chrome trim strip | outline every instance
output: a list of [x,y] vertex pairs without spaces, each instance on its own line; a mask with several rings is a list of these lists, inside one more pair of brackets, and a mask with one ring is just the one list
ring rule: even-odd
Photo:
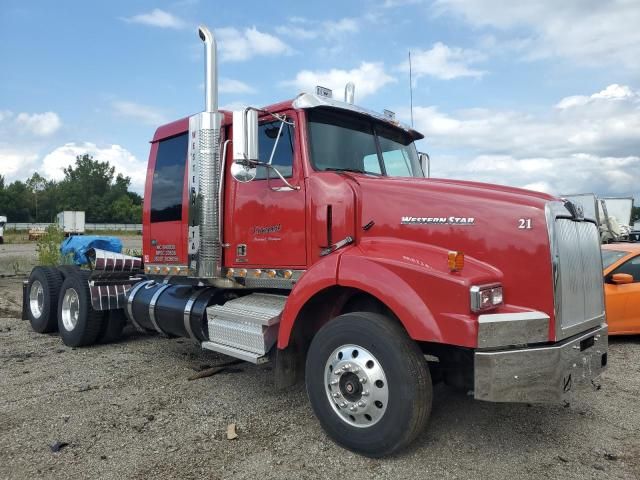
[[191,311],[196,299],[203,290],[196,290],[191,296],[185,305],[183,317],[185,329],[188,332],[189,336],[193,341],[198,342],[198,341],[193,332],[190,323]]
[[151,299],[148,308],[150,319],[152,323],[155,328],[160,334],[165,335],[165,332],[161,329],[157,323],[155,316],[155,309],[156,303],[158,299],[162,292],[172,285],[167,284],[163,284],[154,294]]
[[528,312],[497,314],[481,314],[478,318],[478,348],[486,348],[505,347],[515,345],[521,345],[548,342],[550,317],[542,312],[535,311]]
[[[607,325],[603,325],[578,336],[549,346],[522,349],[504,350],[486,352],[476,351],[474,355],[474,398],[479,400],[500,402],[553,403],[565,400],[574,390],[574,386],[586,386],[606,369],[606,356],[608,349]],[[588,345],[592,337],[594,344]]]
[[133,287],[127,298],[127,306],[125,310],[129,319],[136,329],[142,333],[146,333],[146,331],[135,319],[133,314],[132,307],[133,300],[138,290],[144,286],[154,282],[152,279],[147,281],[142,281]]
[[236,283],[244,283],[245,288],[271,288],[291,290],[300,279],[306,271],[302,269],[298,270],[290,269],[275,269],[263,268],[265,269],[253,268],[235,267],[233,268],[225,268],[223,272],[225,277],[234,279]]

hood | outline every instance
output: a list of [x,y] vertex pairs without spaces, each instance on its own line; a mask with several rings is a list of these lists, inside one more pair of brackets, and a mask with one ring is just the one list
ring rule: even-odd
[[[546,194],[520,189],[474,182],[433,179],[374,177],[362,175],[348,175],[357,184],[355,188],[360,206],[360,227],[374,221],[373,227],[362,233],[363,237],[391,237],[457,251],[493,266],[502,273],[505,290],[505,300],[508,304],[533,306],[553,317],[552,288],[552,276],[549,237],[545,211],[546,204],[557,199]],[[539,294],[541,288],[545,290],[544,301],[532,301],[531,288]]]

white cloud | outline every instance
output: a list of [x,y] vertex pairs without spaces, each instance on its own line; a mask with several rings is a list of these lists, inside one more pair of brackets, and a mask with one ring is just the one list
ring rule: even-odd
[[[486,57],[476,50],[459,48],[460,47],[450,47],[440,42],[436,42],[430,50],[416,50],[411,52],[412,66],[412,71],[416,78],[424,76],[430,76],[444,80],[448,80],[463,77],[481,77],[487,72],[472,68],[471,65],[483,61]],[[409,71],[409,65],[408,60],[399,66],[404,71]]]
[[38,158],[38,154],[29,148],[27,147],[22,148],[13,146],[4,146],[0,144],[0,174],[10,181],[19,177],[22,177],[22,173],[32,167],[36,162]]
[[424,2],[424,0],[385,0],[383,4],[384,9],[385,8],[393,8],[397,7],[410,5],[415,4],[419,4]]
[[146,162],[139,160],[131,153],[120,145],[109,145],[101,147],[89,142],[71,142],[56,148],[44,157],[38,171],[48,179],[61,180],[64,176],[63,169],[74,164],[78,155],[89,154],[95,159],[101,161],[108,161],[115,169],[116,173],[131,177],[131,189],[138,192],[143,192],[146,173]]
[[221,57],[223,61],[245,61],[255,56],[272,56],[292,53],[292,49],[285,43],[277,37],[273,35],[259,31],[256,27],[247,28],[243,31],[231,27],[217,29],[215,32],[218,39],[221,53]]
[[58,115],[53,112],[49,112],[28,114],[23,112],[18,114],[15,119],[16,124],[22,133],[35,135],[44,137],[49,136],[57,131],[61,127],[62,123]]
[[278,26],[275,30],[278,34],[301,40],[336,38],[345,35],[357,33],[360,29],[360,20],[355,18],[349,18],[347,17],[336,20],[314,21],[300,17],[291,17],[287,25]]
[[114,101],[112,104],[112,108],[117,115],[128,117],[152,126],[158,126],[168,121],[166,116],[159,110],[153,107],[148,106],[128,101]]
[[318,71],[304,70],[299,72],[293,80],[284,83],[284,85],[294,86],[299,91],[314,92],[317,85],[332,89],[335,95],[339,98],[344,90],[346,84],[350,81],[355,83],[356,88],[355,92],[356,98],[362,98],[375,93],[384,86],[397,80],[385,72],[383,63],[377,62],[362,62],[359,67],[350,70],[334,69],[326,71]]
[[241,81],[233,79],[226,78],[222,78],[219,83],[219,89],[220,93],[242,94],[246,94],[255,93],[255,89],[247,84]]
[[180,29],[185,27],[186,23],[178,17],[166,11],[156,8],[150,12],[136,15],[123,19],[130,23],[137,23],[162,28]]
[[568,58],[580,64],[591,66],[611,65],[618,68],[621,66],[636,71],[640,69],[640,65],[637,60],[640,56],[640,2],[633,0],[614,0],[606,2],[585,2],[581,0],[565,0],[560,2],[556,0],[521,1],[501,0],[436,0],[435,9],[442,13],[446,12],[462,16],[472,26],[487,27],[502,31],[507,35],[521,35],[526,30],[531,41],[526,56],[530,59],[554,57]]
[[333,36],[340,34],[347,33],[355,33],[359,31],[359,24],[357,20],[352,18],[343,18],[336,21],[327,21],[322,24],[325,30],[328,35]]
[[640,194],[640,135],[640,94],[627,86],[613,84],[593,95],[578,95],[564,98],[546,112],[535,115],[520,111],[506,111],[482,109],[467,109],[445,114],[434,106],[413,108],[416,128],[426,135],[427,150],[436,151],[432,156],[432,169],[434,175],[479,180],[537,189],[558,194],[566,194],[580,191],[619,195]]

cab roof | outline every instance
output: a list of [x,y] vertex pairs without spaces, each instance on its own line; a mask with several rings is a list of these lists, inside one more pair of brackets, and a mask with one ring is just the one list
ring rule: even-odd
[[[317,95],[305,93],[302,93],[295,98],[270,105],[260,108],[263,110],[276,113],[283,110],[292,109],[306,109],[320,107],[324,107],[340,109],[354,112],[360,115],[366,116],[389,124],[405,131],[416,141],[425,137],[422,134],[413,129],[383,115],[356,105]],[[154,142],[184,133],[188,130],[189,117],[185,117],[175,121],[161,126],[156,130],[152,140]],[[232,112],[227,110],[221,110],[224,116],[223,122],[223,126],[228,125],[232,120]]]

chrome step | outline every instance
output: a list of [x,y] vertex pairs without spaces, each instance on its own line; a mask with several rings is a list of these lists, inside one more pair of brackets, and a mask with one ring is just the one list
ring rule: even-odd
[[202,348],[220,353],[252,363],[258,364],[268,363],[268,357],[257,354],[233,347],[210,341],[206,341],[201,344]]
[[278,335],[280,316],[285,304],[287,297],[280,295],[255,293],[246,296],[231,300],[222,305],[214,305],[207,308],[208,328],[210,342],[204,342],[202,347],[218,351],[225,349],[232,353],[220,352],[255,363],[257,363],[256,359],[265,356],[275,343]]

